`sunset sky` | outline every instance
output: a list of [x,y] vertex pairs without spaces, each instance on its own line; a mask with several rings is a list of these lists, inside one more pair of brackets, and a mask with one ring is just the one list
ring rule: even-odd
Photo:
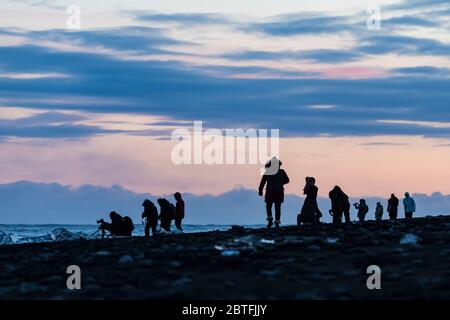
[[[288,193],[299,194],[307,175],[315,175],[322,197],[337,183],[352,196],[387,196],[391,193],[450,193],[450,4],[448,0],[372,1],[217,0],[68,1],[0,1],[0,185],[23,180],[77,186],[88,184],[101,186],[120,185],[133,191],[160,194],[176,191],[216,195],[238,188],[257,189],[260,165],[173,165],[170,157],[174,142],[170,140],[172,131],[180,127],[191,131],[194,120],[203,121],[205,128],[280,129],[280,156],[292,181],[287,187]],[[68,5],[78,5],[81,10],[81,30],[67,30]],[[367,27],[367,8],[376,4],[381,8],[381,28],[373,31]]]

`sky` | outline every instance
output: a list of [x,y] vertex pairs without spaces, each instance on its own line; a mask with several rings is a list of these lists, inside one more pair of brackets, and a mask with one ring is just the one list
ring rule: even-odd
[[[286,186],[287,193],[299,195],[306,176],[315,176],[322,198],[337,183],[353,197],[386,197],[393,192],[401,196],[405,191],[430,196],[434,193],[450,194],[450,30],[450,2],[441,0],[339,1],[208,0],[118,1],[0,0],[0,184],[12,186],[19,181],[30,181],[39,186],[55,183],[75,189],[87,185],[107,188],[115,184],[136,193],[169,194],[178,191],[196,196],[220,196],[236,190],[255,190],[259,182],[260,164],[175,165],[170,154],[177,143],[170,139],[175,129],[192,130],[193,121],[202,121],[205,129],[278,129],[280,133],[280,157],[292,183]],[[80,29],[68,29],[72,16],[67,10],[72,4],[80,9]],[[379,28],[373,28],[373,5],[379,9]]]

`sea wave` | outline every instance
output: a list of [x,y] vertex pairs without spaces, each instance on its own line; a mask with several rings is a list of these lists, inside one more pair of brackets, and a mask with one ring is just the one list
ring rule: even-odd
[[[29,243],[37,243],[61,241],[82,240],[98,239],[102,236],[97,231],[99,226],[95,225],[0,225],[0,245],[24,244]],[[183,228],[185,233],[200,232],[207,232],[217,230],[223,231],[229,229],[232,225],[185,225]],[[136,225],[136,228],[133,233],[134,236],[144,236],[144,227],[141,225]],[[172,231],[172,233],[179,233],[179,231]],[[258,226],[247,226],[250,227],[260,227]]]

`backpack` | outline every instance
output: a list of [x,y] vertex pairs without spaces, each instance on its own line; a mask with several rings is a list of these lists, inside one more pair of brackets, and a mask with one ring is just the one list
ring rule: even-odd
[[171,203],[168,204],[168,209],[170,213],[170,216],[171,220],[175,220],[176,216],[176,210],[175,206]]
[[123,219],[123,224],[125,229],[131,234],[131,233],[135,228],[131,218],[127,216],[126,215]]
[[145,208],[143,214],[142,212],[142,216],[143,220],[144,218],[151,219],[156,217],[157,219],[158,213],[156,206],[152,203],[151,204],[149,207]]

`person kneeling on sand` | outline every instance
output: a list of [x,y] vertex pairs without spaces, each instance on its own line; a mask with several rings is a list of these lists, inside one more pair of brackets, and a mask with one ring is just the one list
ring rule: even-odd
[[177,230],[182,231],[183,231],[182,226],[182,220],[184,219],[185,215],[185,204],[180,193],[178,192],[177,191],[174,195],[174,197],[176,201],[175,212],[176,210],[175,223]]
[[265,196],[266,208],[267,219],[268,223],[267,228],[271,228],[273,224],[272,210],[272,206],[275,205],[275,227],[279,227],[281,218],[281,205],[284,201],[284,185],[289,183],[289,178],[284,170],[280,168],[283,163],[275,157],[268,161],[265,165],[266,171],[262,177],[259,187],[259,196],[263,196],[263,189],[267,183]]
[[323,216],[318,206],[317,199],[318,191],[318,187],[315,185],[316,181],[314,177],[305,177],[305,186],[303,190],[303,194],[306,195],[301,211],[301,212],[297,217],[297,225],[300,225],[302,223],[320,223],[320,218]]
[[166,199],[161,198],[157,200],[157,201],[160,207],[160,211],[159,218],[161,222],[160,225],[162,229],[168,232],[172,231],[171,230],[171,221],[175,219],[176,215],[176,213],[175,206],[172,204]]
[[355,203],[354,206],[358,211],[358,218],[360,223],[364,223],[367,212],[368,214],[369,208],[366,203],[366,200],[361,198],[359,203]]
[[144,208],[144,212],[142,214],[143,224],[145,221],[145,236],[148,240],[150,237],[150,228],[152,231],[152,235],[156,237],[156,233],[158,224],[158,212],[156,207],[153,202],[147,199],[141,204]]

